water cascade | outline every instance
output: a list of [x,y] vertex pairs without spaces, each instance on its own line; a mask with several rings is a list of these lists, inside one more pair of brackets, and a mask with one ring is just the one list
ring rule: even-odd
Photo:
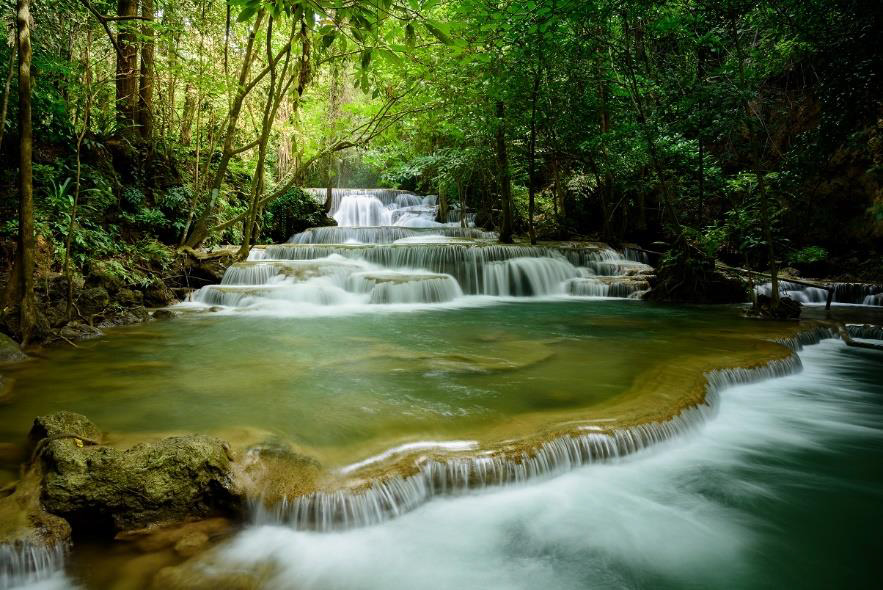
[[59,544],[48,546],[37,546],[29,544],[0,544],[0,589],[14,588],[47,580],[62,571],[65,559],[66,547]]
[[[621,253],[602,245],[566,243],[552,246],[505,245],[496,243],[497,234],[453,222],[445,224],[434,221],[437,214],[436,198],[385,189],[334,189],[336,227],[311,228],[292,237],[287,244],[253,248],[248,260],[229,267],[220,285],[205,286],[191,296],[192,303],[240,308],[278,307],[286,302],[316,306],[351,306],[397,304],[434,304],[455,302],[469,296],[518,297],[555,296],[637,298],[648,288],[647,276],[652,270],[638,250],[627,250]],[[324,198],[324,189],[309,189],[318,198]]]
[[[861,283],[835,283],[832,302],[836,303],[866,305],[879,306],[883,305],[883,286]],[[805,304],[826,304],[828,290],[796,283],[781,279],[779,283],[779,291],[781,296],[790,298]],[[771,283],[765,283],[755,287],[758,294],[769,296],[771,292]]]

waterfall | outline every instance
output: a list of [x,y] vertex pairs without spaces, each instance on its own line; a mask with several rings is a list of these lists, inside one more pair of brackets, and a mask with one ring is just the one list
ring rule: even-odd
[[[452,219],[450,213],[444,222],[437,221],[438,211],[438,198],[434,194],[423,197],[404,191],[388,189],[332,189],[331,215],[340,227],[392,226],[414,228],[436,228],[460,225],[459,216]],[[324,203],[326,196],[326,189],[310,188],[305,190],[318,201]],[[474,219],[474,215],[466,218],[469,226]]]
[[63,569],[67,547],[61,544],[57,544],[49,546],[35,545],[28,543],[17,543],[13,544],[0,544],[0,590],[10,589],[28,584],[33,584],[47,579]]
[[502,261],[490,262],[483,266],[483,290],[485,294],[509,296],[524,296],[547,295],[555,293],[563,293],[563,282],[581,275],[579,270],[563,258],[529,257],[517,257]]
[[350,276],[348,282],[349,290],[358,293],[370,293],[369,302],[377,304],[392,303],[439,303],[451,301],[463,295],[459,285],[454,278],[448,275],[425,273],[415,273],[411,274],[388,272],[357,273]]
[[[834,292],[832,302],[839,303],[878,306],[883,305],[883,286],[863,283],[833,283]],[[779,291],[781,296],[790,298],[805,304],[824,304],[827,300],[827,290],[796,283],[781,279],[779,283]],[[772,290],[771,283],[764,283],[756,287],[756,292],[760,295],[770,296]]]
[[[327,244],[300,243],[271,246],[254,250],[247,260],[228,267],[220,285],[208,285],[190,295],[190,302],[206,305],[250,308],[287,301],[317,305],[338,305],[400,303],[446,303],[471,295],[514,297],[559,296],[581,296],[637,298],[648,288],[646,273],[653,270],[642,263],[626,260],[613,250],[595,247],[559,247],[505,245],[456,236],[478,231],[470,228],[447,228],[453,236],[422,232],[403,237],[397,229],[386,227],[358,236],[374,240],[395,238],[394,243]],[[366,230],[370,228],[324,228],[344,238],[343,230]],[[321,241],[332,233],[312,231],[304,232]]]
[[374,227],[331,227],[312,228],[291,237],[288,243],[305,244],[337,244],[356,243],[387,244],[408,238],[419,238],[427,236],[441,236],[455,238],[490,240],[496,240],[497,236],[494,232],[488,232],[472,227],[446,226],[431,228],[430,232],[417,228],[407,228],[400,226]]
[[489,487],[516,484],[538,477],[547,477],[587,464],[613,461],[698,429],[714,414],[721,391],[732,386],[757,382],[800,372],[803,366],[796,352],[804,346],[834,335],[829,329],[822,328],[804,332],[780,342],[793,351],[789,356],[756,367],[721,369],[707,372],[704,402],[679,413],[668,420],[604,432],[583,429],[563,436],[558,436],[527,449],[516,443],[499,451],[445,458],[419,457],[412,475],[394,475],[372,482],[368,487],[360,478],[358,488],[314,492],[303,496],[285,499],[269,506],[260,498],[252,500],[253,519],[258,524],[286,524],[297,529],[325,531],[339,530],[378,523],[410,511],[436,496],[464,493]]
[[[195,304],[251,309],[270,307],[277,310],[286,303],[313,306],[345,306],[349,310],[368,305],[375,309],[385,304],[446,304],[471,296],[516,297],[559,296],[637,298],[648,289],[648,276],[652,271],[642,250],[628,249],[621,253],[599,244],[567,243],[551,246],[534,246],[497,243],[498,234],[473,227],[459,226],[459,211],[449,212],[448,223],[437,222],[438,196],[419,196],[408,192],[388,189],[333,189],[334,227],[310,228],[291,237],[287,244],[253,248],[246,261],[229,266],[220,285],[209,285],[191,294],[189,301]],[[325,199],[325,189],[306,189],[318,200]]]
[[370,195],[351,195],[343,198],[338,209],[332,215],[339,226],[383,226],[392,224],[392,212],[384,206],[380,200]]

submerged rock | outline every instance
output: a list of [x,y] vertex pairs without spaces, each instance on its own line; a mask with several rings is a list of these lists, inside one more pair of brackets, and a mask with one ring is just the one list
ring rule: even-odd
[[240,499],[233,489],[231,463],[226,444],[218,439],[199,435],[172,437],[153,443],[145,443],[123,450],[100,445],[100,431],[84,417],[67,411],[36,419],[30,440],[35,444],[43,463],[42,501],[48,511],[66,518],[77,528],[81,526],[91,531],[115,531],[142,528],[155,523],[175,522],[194,517],[204,517],[238,509]]
[[179,314],[178,312],[168,309],[156,309],[152,315],[153,319],[158,320],[167,320],[176,318]]

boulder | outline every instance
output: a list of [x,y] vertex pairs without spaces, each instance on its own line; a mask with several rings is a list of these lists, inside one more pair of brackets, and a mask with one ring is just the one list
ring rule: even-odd
[[175,302],[175,295],[167,285],[162,281],[158,279],[154,279],[150,285],[144,290],[143,299],[144,305],[151,307],[163,307]]
[[153,319],[158,320],[166,320],[173,319],[178,317],[179,313],[172,310],[166,309],[156,309],[152,315]]
[[800,302],[787,297],[780,297],[778,307],[773,308],[771,296],[759,294],[756,298],[756,303],[750,311],[749,315],[770,319],[784,320],[795,319],[799,319],[802,307]]
[[84,289],[80,292],[76,303],[80,313],[87,318],[95,315],[103,311],[110,302],[110,296],[107,289],[101,286],[96,286]]
[[196,435],[172,437],[153,443],[145,443],[123,450],[91,443],[100,440],[98,429],[82,416],[66,412],[37,419],[31,437],[32,441],[44,431],[49,437],[39,450],[44,470],[42,500],[47,510],[68,519],[76,529],[81,526],[93,531],[113,532],[141,528],[157,523],[168,523],[240,510],[240,498],[234,491],[230,457],[227,444],[216,438]]
[[144,297],[142,292],[126,288],[121,288],[116,295],[116,300],[119,304],[130,307],[133,306],[142,306]]
[[59,336],[69,341],[86,340],[99,337],[104,334],[100,329],[78,321],[72,321],[64,325],[58,332]]
[[88,288],[100,287],[111,293],[115,293],[119,290],[125,287],[125,282],[121,276],[107,263],[100,261],[95,261],[91,264],[89,272],[85,280],[85,286]]
[[83,440],[94,441],[90,444],[100,443],[102,436],[100,429],[84,416],[80,414],[68,411],[62,411],[36,418],[29,433],[29,441],[32,448],[44,439],[57,439],[61,437],[75,437]]
[[21,351],[20,345],[6,334],[0,333],[0,362],[14,362],[24,360],[28,357]]

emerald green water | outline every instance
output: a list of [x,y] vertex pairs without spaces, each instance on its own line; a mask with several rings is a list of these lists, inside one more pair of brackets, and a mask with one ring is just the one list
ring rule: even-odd
[[[699,431],[612,464],[591,465],[553,479],[433,501],[401,517],[379,525],[330,534],[296,531],[284,526],[248,526],[201,557],[219,577],[257,571],[258,587],[270,589],[493,589],[654,588],[675,589],[874,588],[880,586],[883,509],[883,354],[828,340],[800,352],[804,370],[797,375],[724,390],[717,415]],[[782,353],[769,339],[792,332],[798,326],[743,320],[733,308],[665,307],[635,301],[504,303],[491,307],[301,319],[206,314],[114,331],[77,349],[59,348],[6,374],[16,379],[12,401],[0,407],[0,441],[21,440],[34,415],[67,408],[88,415],[119,443],[168,432],[214,432],[247,442],[273,437],[291,441],[332,467],[363,459],[395,444],[415,440],[495,440],[577,419],[603,425],[639,419],[679,406],[709,366],[744,365]],[[66,570],[38,588],[105,590],[148,587],[158,569],[181,562],[170,550],[141,554],[128,545],[75,546]]]
[[764,340],[792,332],[795,326],[766,324],[740,318],[735,310],[673,308],[619,301],[514,303],[475,308],[399,313],[376,313],[306,319],[204,314],[113,331],[101,339],[49,351],[44,359],[27,363],[9,374],[15,379],[13,403],[0,407],[0,440],[21,440],[34,416],[62,409],[80,412],[117,437],[126,433],[209,432],[237,442],[281,437],[331,466],[358,460],[402,442],[425,440],[497,440],[522,437],[577,417],[605,425],[642,418],[649,413],[670,414],[693,395],[705,369],[745,363],[783,354],[782,350]]

